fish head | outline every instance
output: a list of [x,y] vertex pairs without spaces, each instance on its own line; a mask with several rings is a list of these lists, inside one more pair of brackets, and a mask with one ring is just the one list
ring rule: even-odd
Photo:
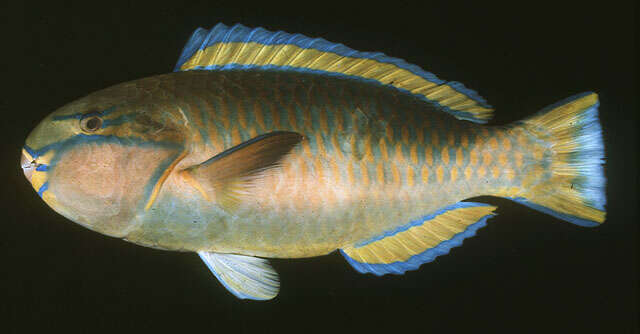
[[172,114],[170,105],[149,95],[149,90],[143,90],[146,94],[139,94],[140,88],[131,84],[122,84],[89,95],[60,108],[43,119],[29,135],[22,150],[21,167],[27,179],[38,194],[52,209],[69,219],[88,228],[110,236],[123,237],[134,227],[137,217],[148,208],[148,203],[156,196],[170,166],[174,166],[184,150],[184,129],[180,128],[181,121]]

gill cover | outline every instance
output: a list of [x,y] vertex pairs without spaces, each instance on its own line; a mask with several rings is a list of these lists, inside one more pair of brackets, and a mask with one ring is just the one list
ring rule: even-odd
[[92,94],[60,108],[42,121],[27,138],[23,155],[30,159],[35,169],[30,173],[32,186],[49,206],[62,215],[86,227],[104,234],[121,237],[126,234],[136,213],[151,207],[166,177],[184,155],[184,131],[178,127],[179,123],[158,110],[151,108],[148,99],[127,99],[136,94],[137,84],[125,83]]

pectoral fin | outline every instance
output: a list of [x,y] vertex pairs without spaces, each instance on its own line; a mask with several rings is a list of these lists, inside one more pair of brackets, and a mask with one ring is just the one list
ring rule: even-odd
[[242,299],[267,300],[274,298],[278,294],[279,288],[279,280],[278,275],[266,259],[259,258],[234,254],[227,254],[208,252],[198,252],[198,254],[218,280],[232,293],[237,297]]
[[242,201],[242,196],[250,195],[250,188],[256,181],[279,165],[282,159],[303,139],[302,135],[292,132],[277,131],[259,136],[227,150],[196,166],[191,167],[182,171],[183,175],[206,199],[214,201],[226,209],[231,209]]

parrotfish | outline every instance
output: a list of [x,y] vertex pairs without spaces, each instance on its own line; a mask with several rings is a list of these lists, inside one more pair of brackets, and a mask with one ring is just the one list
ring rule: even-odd
[[266,258],[298,258],[320,256],[338,250],[358,272],[378,275],[401,274],[434,260],[476,233],[494,213],[495,206],[463,200],[482,195],[503,197],[566,221],[588,227],[597,226],[605,221],[604,149],[598,115],[598,95],[592,92],[579,94],[548,107],[526,119],[505,126],[486,126],[494,111],[483,98],[460,83],[442,80],[417,66],[381,53],[359,52],[320,38],[219,24],[210,30],[198,28],[187,42],[173,72],[123,83],[93,93],[55,110],[30,133],[22,151],[21,166],[28,181],[47,205],[63,216],[87,228],[146,247],[197,253],[225,288],[239,298],[265,300],[274,298],[279,290],[279,277]]

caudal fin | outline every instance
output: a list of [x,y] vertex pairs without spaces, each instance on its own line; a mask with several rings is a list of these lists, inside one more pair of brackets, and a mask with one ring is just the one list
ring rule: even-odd
[[594,93],[584,93],[569,98],[546,108],[534,116],[518,123],[538,139],[548,144],[552,152],[549,163],[551,174],[549,181],[526,190],[523,197],[511,198],[516,201],[532,208],[578,225],[590,227],[603,223],[605,219],[605,177],[603,172],[604,152],[601,127],[598,117],[598,96]]

